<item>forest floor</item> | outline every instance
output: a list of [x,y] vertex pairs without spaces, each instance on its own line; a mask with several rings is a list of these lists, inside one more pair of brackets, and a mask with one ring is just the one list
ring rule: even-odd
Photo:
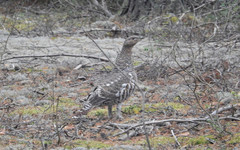
[[[53,36],[33,36],[10,35],[7,30],[2,29],[0,37],[1,42],[6,51],[1,54],[2,61],[0,75],[0,149],[86,149],[149,149],[148,142],[153,149],[240,149],[240,143],[240,90],[224,91],[218,85],[226,83],[226,87],[238,86],[239,76],[239,71],[240,42],[230,52],[226,43],[209,43],[200,48],[204,50],[204,59],[208,59],[207,64],[212,65],[222,63],[223,68],[225,63],[230,65],[224,75],[219,78],[215,70],[201,74],[208,84],[202,84],[201,81],[195,82],[187,70],[180,67],[187,67],[192,58],[188,56],[195,50],[198,44],[177,43],[180,48],[177,52],[177,58],[169,57],[174,51],[170,42],[155,42],[146,38],[137,44],[134,48],[134,64],[135,68],[151,60],[159,60],[160,65],[156,66],[146,65],[137,70],[139,77],[139,84],[145,94],[146,98],[144,102],[140,91],[136,90],[135,94],[124,103],[122,110],[124,119],[118,121],[116,118],[108,119],[107,114],[107,107],[95,108],[86,115],[75,119],[73,112],[81,108],[81,100],[85,98],[103,74],[107,74],[112,69],[111,65],[92,41],[87,37],[79,34],[69,35],[60,35],[61,29],[55,31],[60,33]],[[122,38],[103,38],[94,40],[104,50],[111,60],[115,59],[124,41]],[[215,79],[219,84],[207,81],[208,75]],[[218,52],[213,51],[212,47],[220,47]],[[161,44],[161,49],[155,48]],[[231,64],[237,66],[231,68]]]

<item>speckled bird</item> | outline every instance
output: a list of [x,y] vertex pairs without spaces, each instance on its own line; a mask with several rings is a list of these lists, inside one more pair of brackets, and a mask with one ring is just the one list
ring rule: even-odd
[[121,51],[117,57],[115,63],[118,68],[115,67],[112,71],[106,78],[101,80],[101,83],[97,85],[94,89],[88,96],[85,101],[83,105],[83,107],[80,111],[81,113],[85,113],[89,111],[91,109],[95,107],[102,106],[108,106],[108,114],[109,118],[112,118],[112,106],[116,104],[117,106],[117,110],[116,114],[118,119],[122,119],[123,118],[121,112],[122,102],[123,102],[129,98],[133,93],[135,88],[135,83],[137,80],[137,76],[134,70],[133,64],[132,61],[132,49],[136,43],[140,41],[143,38],[139,36],[132,36],[128,38],[127,38],[124,43]]

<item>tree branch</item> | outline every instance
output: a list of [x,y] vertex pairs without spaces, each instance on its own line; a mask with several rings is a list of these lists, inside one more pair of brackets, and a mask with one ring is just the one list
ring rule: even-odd
[[104,58],[92,56],[86,55],[77,55],[67,54],[61,53],[63,54],[59,54],[45,55],[27,55],[19,56],[15,56],[1,60],[4,61],[5,61],[13,59],[29,58],[36,58],[51,57],[62,57],[60,56],[69,57],[81,57],[95,59],[106,62],[109,62],[109,60]]
[[102,4],[101,6],[97,0],[91,0],[92,4],[94,5],[103,11],[104,11],[104,12],[108,17],[112,17],[113,15],[112,14],[107,8],[106,4],[104,0],[102,0]]

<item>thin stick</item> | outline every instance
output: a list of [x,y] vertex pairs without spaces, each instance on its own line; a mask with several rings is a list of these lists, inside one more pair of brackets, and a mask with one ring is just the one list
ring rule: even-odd
[[177,139],[177,137],[175,135],[173,130],[171,128],[171,133],[173,136],[178,146],[181,148],[181,146]]
[[[195,123],[201,121],[205,121],[205,122],[209,120],[205,118],[191,118],[189,119],[168,119],[155,121],[151,121],[145,122],[145,124],[146,125],[157,124],[161,124],[167,122],[181,122],[179,123],[190,122]],[[112,136],[117,136],[125,133],[132,129],[137,128],[135,127],[143,126],[144,124],[142,123],[138,124],[137,124],[130,127],[123,132],[118,133]]]
[[45,55],[30,55],[20,56],[16,56],[8,58],[1,60],[4,61],[14,59],[29,58],[36,58],[51,57],[58,57],[62,56],[69,57],[81,57],[95,59],[100,60],[105,62],[109,62],[109,59],[107,59],[99,57],[92,56],[86,55],[77,55],[67,54],[61,53],[63,54],[59,54]]

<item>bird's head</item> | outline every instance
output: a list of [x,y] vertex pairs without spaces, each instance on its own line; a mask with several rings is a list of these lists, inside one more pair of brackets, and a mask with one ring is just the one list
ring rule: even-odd
[[127,38],[124,43],[124,47],[132,47],[138,42],[143,39],[143,36],[131,36]]

